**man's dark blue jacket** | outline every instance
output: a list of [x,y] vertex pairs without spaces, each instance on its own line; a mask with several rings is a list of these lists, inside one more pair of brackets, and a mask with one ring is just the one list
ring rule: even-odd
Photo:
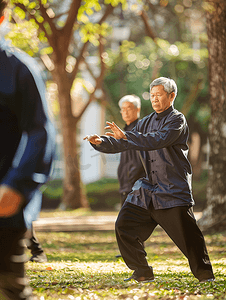
[[155,209],[164,209],[179,206],[191,206],[195,204],[192,196],[191,179],[192,174],[191,167],[187,157],[188,153],[188,147],[187,143],[189,132],[187,123],[183,114],[179,112],[171,106],[165,111],[158,114],[155,112],[145,117],[137,123],[131,132],[125,132],[127,139],[117,139],[107,136],[101,136],[103,142],[99,145],[90,144],[97,150],[106,153],[118,153],[129,149],[140,150],[147,173],[146,178],[140,179],[133,185],[133,190],[128,196],[126,201],[147,209],[151,201]]
[[45,87],[39,72],[35,61],[24,53],[16,50],[7,45],[3,38],[0,43],[0,138],[1,142],[0,153],[0,185],[4,184],[20,192],[24,197],[26,202],[22,210],[15,216],[8,218],[0,218],[0,227],[30,227],[31,223],[36,219],[40,211],[41,205],[41,194],[39,190],[39,186],[47,181],[50,172],[55,146],[55,136],[53,126],[48,116],[45,95]]

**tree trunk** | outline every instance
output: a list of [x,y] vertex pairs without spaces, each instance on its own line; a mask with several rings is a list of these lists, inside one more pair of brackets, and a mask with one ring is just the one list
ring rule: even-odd
[[215,1],[209,1],[207,7],[208,8],[207,15],[208,51],[209,49],[209,69],[210,91],[211,113],[211,121],[209,131],[210,148],[209,171],[209,180],[207,190],[207,206],[203,213],[203,217],[200,219],[199,224],[203,230],[219,231],[224,228],[225,230],[226,220],[226,184],[225,180],[226,176],[226,5],[225,1],[217,0]]
[[60,107],[61,126],[62,130],[64,155],[65,170],[64,185],[63,200],[62,204],[65,209],[75,209],[83,207],[89,207],[88,202],[83,192],[81,180],[80,176],[79,159],[77,151],[76,128],[75,118],[74,118],[71,107],[71,97],[70,93],[71,89],[71,82],[68,78],[68,75],[64,67],[55,65],[56,67],[54,71],[52,72],[54,81],[57,83],[58,89],[58,95]]

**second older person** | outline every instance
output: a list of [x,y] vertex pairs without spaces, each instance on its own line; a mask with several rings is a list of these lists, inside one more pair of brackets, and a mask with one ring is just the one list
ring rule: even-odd
[[[144,177],[145,173],[144,168],[140,159],[138,151],[131,149],[122,152],[120,158],[120,162],[118,168],[118,178],[120,186],[119,190],[121,201],[121,206],[123,205],[126,199],[128,194],[132,191],[132,188],[135,182],[140,178]],[[141,103],[140,98],[134,95],[126,95],[120,99],[118,103],[122,117],[126,124],[124,128],[125,131],[131,131],[136,125],[138,121],[140,114]]]

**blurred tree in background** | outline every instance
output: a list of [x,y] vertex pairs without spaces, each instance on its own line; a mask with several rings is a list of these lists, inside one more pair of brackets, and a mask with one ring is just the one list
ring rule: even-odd
[[[43,62],[51,74],[53,81],[57,84],[58,94],[58,98],[60,109],[61,129],[63,137],[63,147],[65,166],[64,188],[63,201],[65,208],[69,208],[73,209],[81,207],[87,207],[88,203],[82,189],[81,184],[78,155],[77,132],[77,125],[87,107],[95,98],[95,92],[101,85],[105,70],[105,65],[102,58],[104,50],[104,37],[108,32],[108,25],[104,22],[118,4],[126,4],[126,0],[108,0],[104,1],[100,4],[98,0],[86,0],[57,1],[37,0],[32,1],[24,0],[10,0],[13,6],[12,19],[18,26],[18,30],[11,33],[11,40],[31,55],[39,51]],[[89,71],[89,67],[85,59],[89,54],[89,50],[96,54],[99,58],[100,64],[100,70],[99,74],[95,79],[95,86],[90,87],[82,76],[80,70],[81,63]],[[75,83],[75,79],[79,79],[85,89],[89,95],[88,101],[83,104],[81,109],[76,116],[72,109],[72,97],[71,93],[72,87]],[[37,30],[37,36],[34,40],[34,43],[30,42],[34,30]],[[43,43],[40,45],[41,49],[38,48],[37,37]],[[27,37],[23,41],[23,36]],[[22,34],[22,38],[18,37]]]
[[209,54],[209,86],[210,92],[211,118],[209,130],[210,147],[210,151],[207,196],[207,206],[203,213],[203,216],[199,223],[204,230],[225,230],[226,222],[226,186],[225,182],[226,174],[226,2],[222,0],[216,1],[211,0],[209,1],[204,1],[207,19],[208,46]]

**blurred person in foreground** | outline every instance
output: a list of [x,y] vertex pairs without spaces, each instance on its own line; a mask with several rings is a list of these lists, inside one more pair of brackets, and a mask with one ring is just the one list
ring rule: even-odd
[[150,98],[152,106],[155,112],[141,119],[131,132],[124,132],[114,123],[107,122],[105,129],[113,130],[104,136],[93,135],[85,137],[97,151],[108,153],[116,153],[132,149],[140,151],[145,166],[146,174],[144,178],[137,180],[127,198],[119,213],[115,226],[117,241],[122,256],[128,267],[135,272],[125,281],[132,280],[147,282],[155,280],[153,270],[148,264],[144,247],[144,243],[150,236],[157,225],[161,226],[187,258],[193,275],[201,282],[214,281],[214,276],[203,235],[197,225],[192,209],[194,202],[192,194],[191,179],[192,173],[190,164],[188,160],[188,142],[189,129],[184,115],[174,108],[173,104],[177,94],[177,86],[174,80],[165,77],[161,77],[154,80],[150,85]]
[[14,300],[25,299],[32,299],[32,292],[25,277],[25,271],[24,267],[26,259],[24,251],[25,247],[25,234],[31,226],[32,222],[37,218],[41,208],[41,202],[42,196],[39,190],[40,185],[47,181],[50,171],[55,146],[54,139],[54,129],[47,114],[47,104],[45,98],[45,87],[36,64],[34,60],[26,54],[12,47],[5,41],[4,36],[7,31],[6,10],[7,0],[0,0],[0,113],[0,135],[1,139],[0,158],[0,299]]
[[[123,205],[126,199],[128,194],[132,191],[132,187],[137,180],[145,176],[145,171],[139,156],[139,151],[129,149],[129,150],[122,152],[120,156],[120,162],[118,168],[118,178],[120,186],[119,190],[121,201],[121,206]],[[130,131],[134,128],[138,121],[140,114],[141,103],[140,98],[134,95],[126,95],[120,99],[118,103],[122,117],[126,124],[124,128],[125,131]]]

